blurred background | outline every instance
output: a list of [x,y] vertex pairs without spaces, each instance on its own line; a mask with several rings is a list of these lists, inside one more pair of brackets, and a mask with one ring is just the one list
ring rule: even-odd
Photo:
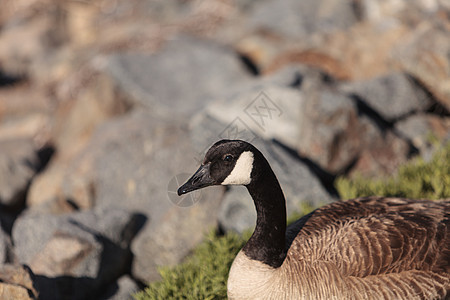
[[[446,0],[209,0],[78,0],[2,0],[0,4],[0,261],[0,294],[6,299],[99,299],[126,299],[149,282],[160,279],[157,267],[178,264],[202,241],[208,230],[240,233],[253,226],[256,218],[252,202],[245,189],[214,187],[182,197],[175,195],[177,187],[196,170],[209,146],[222,138],[241,139],[251,142],[264,153],[278,177],[287,199],[288,213],[301,213],[345,196],[336,188],[336,178],[387,178],[412,159],[432,160],[435,151],[450,140],[450,2]],[[448,158],[437,163],[448,168]]]

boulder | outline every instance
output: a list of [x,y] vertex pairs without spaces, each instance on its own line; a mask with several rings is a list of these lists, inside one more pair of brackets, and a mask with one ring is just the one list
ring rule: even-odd
[[245,130],[250,134],[259,136],[267,140],[274,139],[293,149],[297,147],[300,136],[300,126],[304,122],[302,111],[305,104],[305,95],[304,91],[322,84],[323,75],[319,70],[302,65],[292,65],[272,74],[260,78],[254,81],[229,90],[222,96],[211,102],[205,109],[206,114],[226,125],[214,137],[218,139],[231,137],[236,134],[232,130]]
[[448,70],[450,65],[450,59],[448,55],[450,48],[450,36],[448,31],[445,27],[428,20],[423,20],[419,25],[406,36],[402,40],[398,41],[397,46],[391,51],[391,55],[394,61],[398,63],[405,71],[412,75],[431,92],[435,99],[448,111],[450,111],[450,78]]
[[410,150],[408,143],[395,135],[390,129],[377,122],[370,113],[365,112],[352,98],[336,91],[324,89],[315,92],[310,95],[303,111],[304,118],[298,150],[301,155],[310,159],[323,169],[333,174],[341,174],[350,170],[367,176],[374,175],[379,171],[388,174],[395,170],[398,165],[406,161]]
[[39,166],[39,161],[33,141],[29,139],[13,139],[9,140],[0,140],[0,204],[12,207],[17,207],[23,204],[25,199],[25,195],[31,180],[35,174]]
[[140,213],[148,217],[148,221],[143,230],[133,242],[132,249],[134,254],[133,275],[145,282],[159,278],[157,267],[168,264],[175,264],[181,261],[194,246],[201,241],[206,231],[216,225],[219,206],[223,191],[220,187],[203,191],[196,197],[177,197],[176,190],[181,183],[199,167],[195,159],[196,153],[193,149],[186,126],[181,118],[177,123],[168,121],[144,109],[135,109],[129,113],[100,125],[87,145],[68,165],[61,167],[62,178],[57,189],[61,192],[61,199],[51,201],[49,205],[40,204],[29,208],[36,212],[67,212],[67,203],[82,209],[116,207],[121,207],[129,211]]
[[414,146],[419,150],[421,155],[425,158],[431,158],[432,148],[433,150],[432,140],[436,139],[441,142],[444,142],[450,140],[450,117],[444,117],[443,118],[430,114],[417,114],[409,117],[396,123],[395,128],[397,132],[411,141]]
[[158,53],[153,55],[139,54],[120,54],[107,57],[103,63],[105,70],[115,81],[119,89],[132,98],[138,104],[151,108],[154,113],[170,117],[175,120],[178,116],[190,116],[202,108],[208,101],[229,88],[250,80],[250,76],[236,53],[229,48],[213,42],[187,36],[178,36],[166,44]]
[[403,117],[415,112],[424,111],[429,108],[432,104],[431,100],[423,89],[415,84],[414,79],[403,73],[396,72],[368,80],[358,81],[354,81],[350,83],[341,85],[340,89],[347,94],[355,96],[366,105],[385,120],[389,122],[393,122]]
[[6,300],[31,300],[38,299],[38,291],[35,283],[34,282],[34,275],[30,268],[24,265],[0,264],[0,298]]
[[131,254],[128,248],[132,239],[143,222],[141,218],[122,209],[111,208],[70,214],[59,215],[37,214],[29,211],[17,219],[13,228],[13,237],[16,255],[19,262],[28,264],[36,275],[40,293],[43,299],[84,299],[89,295],[94,294],[126,271],[130,264]]
[[328,32],[347,29],[357,21],[357,17],[352,5],[352,1],[334,1],[328,0],[316,1],[312,0],[304,1],[287,0],[277,1],[263,1],[254,6],[249,17],[250,28],[266,30],[276,34],[299,40],[303,38],[308,38],[311,34]]

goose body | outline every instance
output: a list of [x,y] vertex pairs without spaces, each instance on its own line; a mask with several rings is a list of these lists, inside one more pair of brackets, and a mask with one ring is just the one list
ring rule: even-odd
[[433,201],[383,197],[368,197],[333,203],[318,209],[298,220],[286,228],[286,216],[285,199],[277,179],[264,156],[252,145],[243,141],[222,140],[216,143],[208,151],[200,169],[177,192],[182,194],[211,185],[222,184],[241,184],[247,187],[257,209],[257,223],[252,236],[236,257],[230,270],[227,286],[229,299],[450,299],[450,200]]

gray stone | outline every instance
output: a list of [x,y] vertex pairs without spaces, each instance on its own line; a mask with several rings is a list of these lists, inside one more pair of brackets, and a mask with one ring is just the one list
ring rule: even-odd
[[296,147],[299,136],[299,126],[302,122],[302,116],[301,111],[304,100],[302,92],[297,89],[271,84],[267,84],[261,82],[235,92],[224,100],[212,102],[206,109],[208,114],[219,121],[227,126],[231,126],[222,135],[224,138],[231,133],[237,121],[245,128],[266,139],[277,139],[292,148]]
[[35,174],[39,164],[38,158],[32,140],[26,139],[13,139],[9,140],[0,141],[0,203],[7,206],[12,206],[19,205],[24,201],[25,193],[31,180]]
[[410,149],[407,143],[385,128],[378,124],[360,109],[353,99],[334,90],[324,89],[310,94],[303,111],[304,119],[301,129],[298,151],[301,155],[310,159],[323,169],[332,174],[342,174],[352,167],[352,172],[357,172],[368,176],[377,174],[377,172],[390,173],[394,171],[398,165],[406,161]]
[[[245,131],[245,128],[238,130],[233,130],[233,133],[240,133],[237,135],[229,136],[229,138],[246,140],[256,146],[265,156],[269,162],[278,178],[284,192],[286,198],[288,214],[297,211],[302,213],[302,204],[307,203],[308,206],[317,207],[334,200],[327,192],[313,172],[308,169],[294,153],[290,153],[280,144],[276,142],[265,140],[258,136]],[[220,210],[220,224],[226,230],[232,230],[240,232],[255,225],[256,215],[252,200],[244,187],[233,187],[227,192]],[[199,149],[204,147],[206,149],[199,152],[199,159],[211,144],[225,137],[221,137],[223,130],[228,127],[219,121],[210,116],[202,114],[193,121],[191,134],[195,144],[200,146]]]
[[450,118],[446,117],[442,118],[429,114],[417,114],[400,121],[395,124],[395,129],[403,136],[409,139],[412,143],[420,152],[425,159],[430,159],[433,151],[433,147],[431,140],[435,138],[441,142],[445,142],[446,140],[450,140]]
[[430,107],[432,102],[423,90],[415,84],[412,78],[403,73],[391,73],[387,75],[364,81],[355,81],[341,86],[341,90],[349,94],[355,95],[387,121],[392,122],[404,116],[414,112],[423,111]]
[[132,295],[139,291],[139,288],[135,281],[127,275],[123,275],[123,276],[119,278],[116,282],[108,287],[106,291],[99,299],[110,300],[130,300],[134,299]]
[[[223,189],[220,187],[211,187],[203,190],[198,193],[189,194],[184,197],[192,197],[185,201],[187,205],[173,203],[169,209],[159,215],[155,215],[150,211],[151,218],[154,216],[133,241],[131,246],[134,256],[132,271],[133,276],[145,282],[151,282],[160,279],[158,268],[162,266],[172,266],[181,262],[192,250],[197,244],[201,242],[209,230],[216,228],[220,203],[223,197]],[[179,177],[177,188],[191,175],[195,172],[196,168],[190,170],[189,175]],[[168,200],[164,198],[154,200],[162,202]]]
[[250,76],[236,54],[230,49],[213,42],[186,36],[179,36],[166,44],[160,52],[154,55],[136,54],[126,54],[110,56],[104,63],[106,70],[117,83],[118,88],[133,98],[135,102],[151,108],[153,112],[169,116],[175,119],[180,115],[189,116],[200,109],[210,100],[228,88],[250,80]]
[[259,5],[255,5],[254,9],[250,15],[250,26],[254,28],[269,30],[287,37],[297,39],[308,38],[311,34],[319,32],[329,32],[347,28],[354,24],[357,20],[351,1],[342,1],[324,0],[320,1],[310,0],[304,1],[288,0],[276,1],[273,0],[269,1],[261,1]]
[[204,236],[205,232],[216,224],[219,205],[223,192],[222,188],[213,188],[184,197],[176,196],[176,190],[183,181],[197,169],[196,154],[191,144],[186,126],[182,121],[170,122],[144,110],[136,110],[132,112],[100,126],[85,149],[67,168],[67,172],[62,187],[67,199],[80,204],[91,202],[98,208],[121,207],[131,211],[143,214],[148,218],[148,222],[132,244],[132,250],[134,255],[133,268],[133,276],[143,281],[148,282],[159,278],[157,267],[165,265],[179,263]]
[[[437,101],[448,110],[450,110],[450,78],[448,70],[450,63],[450,58],[448,54],[450,51],[450,36],[448,30],[442,25],[436,22],[438,18],[430,18],[414,28],[402,41],[398,41],[395,48],[392,51],[393,60],[399,64],[405,71],[412,75],[431,92],[435,99]],[[444,15],[445,10],[441,10]]]
[[13,237],[16,255],[19,262],[27,264],[39,278],[37,283],[43,299],[83,299],[94,293],[126,271],[130,262],[131,254],[128,248],[132,239],[142,222],[138,217],[122,209],[109,208],[64,215],[51,215],[28,212],[18,218],[13,228]]

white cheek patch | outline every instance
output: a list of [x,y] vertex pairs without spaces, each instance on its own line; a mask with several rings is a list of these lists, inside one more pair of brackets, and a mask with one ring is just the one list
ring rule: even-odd
[[253,168],[253,164],[254,158],[252,151],[244,151],[240,156],[236,162],[235,166],[232,171],[225,179],[221,184],[224,185],[248,185],[251,181],[251,173]]

